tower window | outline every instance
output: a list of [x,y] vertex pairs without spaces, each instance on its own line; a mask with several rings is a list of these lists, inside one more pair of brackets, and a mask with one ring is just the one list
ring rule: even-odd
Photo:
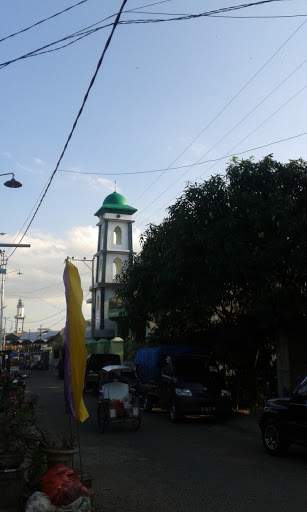
[[118,259],[120,258],[115,258],[113,262],[113,280],[115,280],[115,276],[118,274],[121,274],[122,270],[122,260]]
[[114,230],[113,236],[114,236],[113,240],[115,245],[121,245],[122,243],[122,231],[120,227],[118,225]]

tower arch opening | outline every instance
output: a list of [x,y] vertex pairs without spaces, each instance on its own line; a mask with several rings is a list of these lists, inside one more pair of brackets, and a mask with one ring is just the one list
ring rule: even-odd
[[122,270],[122,260],[118,257],[113,260],[113,281],[115,281],[115,278],[117,274],[121,274]]
[[116,226],[113,233],[113,241],[115,245],[121,245],[122,243],[122,229],[118,226]]

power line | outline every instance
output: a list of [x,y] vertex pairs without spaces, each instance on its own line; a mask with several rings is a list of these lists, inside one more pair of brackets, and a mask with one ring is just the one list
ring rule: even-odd
[[[233,151],[237,147],[248,138],[256,131],[275,115],[283,108],[288,104],[296,97],[307,88],[307,83],[304,87],[297,92],[289,99],[284,103],[268,117],[238,143],[230,149],[228,153]],[[186,174],[190,170],[188,169],[185,173],[160,194],[160,198],[166,192]],[[144,221],[140,225],[144,224],[146,222],[154,215],[163,208],[169,203],[169,201],[157,210]],[[216,164],[218,159],[212,166],[196,178],[196,180],[200,179],[204,174],[209,172]],[[229,154],[223,156],[226,157],[233,156],[233,153]],[[154,199],[147,207],[155,202]]]
[[[307,20],[304,20],[274,53],[239,90],[228,102],[215,116],[189,144],[171,164],[168,168],[164,170],[162,174],[155,180],[152,183],[145,191],[134,200],[135,204],[143,195],[147,193],[150,188],[156,184],[156,183],[175,162],[192,146],[197,139],[207,131],[210,127],[227,109],[235,100],[248,86],[267,66],[284,47],[304,25],[307,21]],[[141,213],[139,211],[138,215]]]
[[[143,171],[137,171],[113,173],[86,172],[78,171],[74,171],[59,169],[58,172],[63,172],[80,174],[87,175],[95,175],[112,176],[127,175],[144,174],[175,170],[190,168],[212,162],[217,162],[230,157],[234,155],[228,154],[221,157],[205,160],[198,161],[192,164],[183,165],[175,167],[171,167],[158,169]],[[256,147],[250,148],[241,152],[235,154],[240,155],[252,151],[265,148],[270,146],[298,138],[307,135],[307,131],[299,134],[282,139],[275,141],[270,142]]]
[[[98,61],[95,72],[91,80],[78,113],[71,130],[55,168],[49,180],[48,184],[32,217],[24,233],[21,238],[19,244],[22,241],[30,227],[45,197],[47,193],[64,155],[71,139],[79,119],[80,118],[89,95],[91,89],[95,81],[100,68],[104,57],[113,36],[115,30],[118,24],[122,11],[127,0],[123,0],[121,7],[115,20],[110,34],[106,42],[101,56]],[[14,254],[15,251],[13,251],[10,257]]]
[[[52,315],[38,320],[27,322],[24,323],[31,324],[36,323],[40,321],[41,322],[49,319],[61,314],[65,311],[66,311],[66,308],[63,309],[57,313],[53,315]],[[91,293],[89,292],[84,295],[83,300],[84,301],[86,297]],[[63,297],[64,299],[64,294]]]
[[232,19],[230,18],[237,19],[278,19],[287,18],[306,17],[307,15],[307,14],[295,14],[293,15],[273,15],[253,16],[245,16],[229,15],[231,16],[223,15],[213,15],[210,17],[215,18],[225,18]]
[[[276,110],[247,135],[238,143],[230,149],[231,152],[235,149],[243,142],[259,129],[262,126],[273,117],[283,108],[287,105],[307,88],[307,83],[305,86],[298,91],[292,96]],[[197,178],[195,179],[198,179],[203,176],[204,173]],[[208,169],[210,170],[213,166]],[[207,172],[209,171],[204,171]]]
[[[90,30],[89,29],[94,26],[115,16],[114,13],[103,20],[100,21],[65,37],[22,55],[11,60],[0,63],[0,70],[15,62],[40,55],[53,52],[65,48],[86,37],[96,32],[112,25],[112,23]],[[127,25],[129,24],[152,23],[156,23],[174,21],[180,21],[205,17],[211,17],[215,14],[236,10],[273,2],[282,2],[286,0],[263,0],[255,3],[243,4],[236,6],[232,6],[196,14],[186,15],[165,19],[148,19],[126,20],[119,21],[118,23]],[[76,38],[72,41],[55,49],[47,50],[47,49],[54,45],[72,38]],[[132,9],[124,12],[132,12]]]
[[32,321],[28,322],[30,321],[24,322],[27,324],[31,324],[39,322],[42,322],[49,319],[61,314],[66,310],[66,308],[62,310],[55,314],[38,320]]
[[185,15],[177,16],[173,18],[163,19],[145,19],[135,20],[121,21],[121,24],[128,24],[133,23],[137,24],[150,23],[157,23],[173,21],[179,21],[211,16],[215,14],[234,11],[243,9],[255,6],[277,2],[282,2],[288,0],[262,0],[253,3],[243,4],[235,6],[231,6],[196,14],[189,14]]
[[45,22],[62,14],[88,1],[89,0],[82,0],[77,3],[61,11],[54,14],[35,23],[25,28],[11,34],[1,39],[0,38],[0,43],[8,39],[18,35],[27,31]]

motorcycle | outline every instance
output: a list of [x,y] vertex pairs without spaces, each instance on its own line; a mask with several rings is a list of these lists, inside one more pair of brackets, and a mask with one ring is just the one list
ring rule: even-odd
[[25,374],[21,374],[20,372],[15,372],[11,375],[10,380],[10,382],[12,386],[18,387],[22,387],[24,390],[26,386],[26,378],[29,376]]

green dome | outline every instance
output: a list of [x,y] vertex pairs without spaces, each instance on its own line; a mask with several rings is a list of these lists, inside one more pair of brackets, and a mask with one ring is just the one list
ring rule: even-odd
[[116,192],[113,192],[113,193],[107,196],[103,202],[103,205],[126,205],[128,204],[125,198],[120,194]]
[[127,201],[124,196],[116,192],[112,192],[114,193],[108,195],[104,200],[102,205],[99,210],[94,215],[101,218],[105,213],[112,213],[121,214],[132,215],[138,210],[128,205]]

